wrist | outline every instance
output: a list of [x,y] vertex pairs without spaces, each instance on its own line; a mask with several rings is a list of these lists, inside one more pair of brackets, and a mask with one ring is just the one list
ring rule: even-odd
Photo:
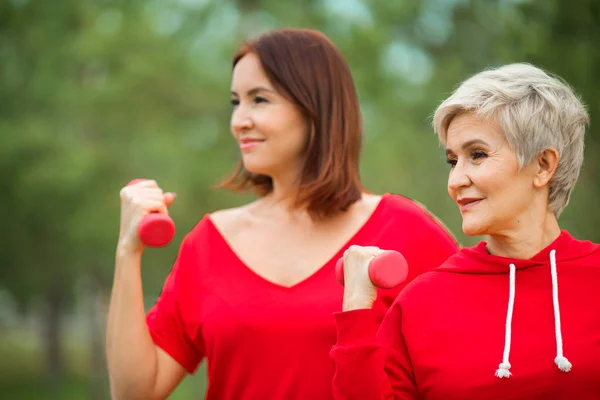
[[343,311],[348,311],[362,309],[371,309],[375,300],[376,296],[367,295],[363,294],[345,294],[343,301]]
[[143,251],[143,246],[136,243],[131,243],[120,241],[117,245],[116,254],[117,258],[141,258]]

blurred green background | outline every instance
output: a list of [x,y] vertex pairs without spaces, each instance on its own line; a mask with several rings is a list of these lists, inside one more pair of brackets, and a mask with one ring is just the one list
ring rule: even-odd
[[[119,190],[133,177],[153,177],[165,189],[179,194],[170,212],[177,225],[177,240],[167,248],[145,251],[143,276],[148,307],[153,303],[175,257],[179,241],[205,213],[247,202],[250,198],[211,187],[231,170],[239,154],[229,134],[229,94],[231,55],[243,39],[276,27],[305,27],[323,30],[339,47],[352,67],[365,119],[365,141],[361,169],[365,185],[373,191],[400,193],[418,200],[440,217],[466,246],[482,238],[467,238],[461,233],[459,212],[446,194],[447,164],[430,126],[431,113],[459,82],[484,68],[511,62],[529,61],[562,76],[579,92],[593,119],[587,139],[585,165],[570,204],[559,221],[577,237],[600,241],[600,213],[597,206],[600,167],[598,123],[600,114],[600,4],[597,0],[481,1],[455,0],[241,0],[237,1],[183,0],[138,1],[114,0],[64,0],[60,1],[0,0],[0,234],[0,399],[108,399],[104,352],[105,315],[111,285],[119,216]],[[202,399],[206,384],[204,365],[195,376],[187,378],[171,399]]]

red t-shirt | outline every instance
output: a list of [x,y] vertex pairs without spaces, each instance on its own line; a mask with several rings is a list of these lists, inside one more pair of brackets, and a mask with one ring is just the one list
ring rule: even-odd
[[[338,342],[331,352],[336,368],[334,391],[335,399],[376,400],[388,399],[403,400],[600,400],[600,245],[575,239],[564,230],[555,241],[529,260],[512,259],[488,254],[485,242],[451,256],[442,266],[423,274],[409,284],[397,298],[377,331],[376,317],[367,309],[336,313],[339,332]],[[556,357],[563,355],[572,366],[571,370],[560,370]],[[514,275],[510,274],[511,263],[514,267]]]
[[[402,252],[411,266],[407,282],[423,272],[438,266],[458,250],[456,242],[442,226],[423,208],[407,198],[386,194],[368,220],[354,236],[315,273],[289,289],[270,282],[251,271],[236,255],[206,215],[184,239],[177,259],[165,282],[161,295],[147,316],[147,323],[154,342],[177,361],[190,373],[194,372],[205,356],[208,363],[208,385],[207,399],[232,400],[282,399],[325,400],[332,398],[332,381],[334,369],[328,353],[337,340],[334,312],[341,310],[343,291],[334,274],[336,261],[350,245],[376,246]],[[402,287],[380,292],[373,310],[379,322]]]

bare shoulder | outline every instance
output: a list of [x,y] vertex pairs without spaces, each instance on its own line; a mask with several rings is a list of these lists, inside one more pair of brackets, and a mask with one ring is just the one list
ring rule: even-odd
[[368,208],[372,210],[376,208],[379,204],[382,199],[382,195],[368,193],[364,193],[362,197],[362,201],[364,205]]
[[354,208],[354,212],[359,215],[368,217],[376,210],[378,206],[382,199],[382,196],[380,195],[368,193],[364,193],[359,201],[355,204]]
[[341,214],[334,220],[333,225],[340,224],[340,223],[344,225],[349,224],[355,228],[364,224],[376,211],[382,199],[383,196],[369,193],[363,193],[361,198],[353,204],[347,212]]
[[247,225],[249,221],[249,214],[248,209],[249,205],[243,205],[243,206],[220,210],[210,213],[210,220],[217,228],[221,232],[226,235],[230,233],[239,231],[243,227]]

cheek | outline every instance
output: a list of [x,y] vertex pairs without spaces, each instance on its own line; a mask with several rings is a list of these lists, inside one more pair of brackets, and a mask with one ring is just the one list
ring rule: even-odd
[[255,123],[261,130],[265,134],[281,136],[287,136],[287,134],[290,130],[291,125],[289,116],[286,115],[285,110],[281,110],[281,108],[276,106],[256,110],[253,114],[253,119]]
[[274,112],[269,112],[266,110],[254,110],[251,115],[252,120],[257,128],[264,133],[271,133],[277,127],[278,123],[278,115]]
[[297,149],[305,150],[307,146],[309,139],[309,130],[306,123],[302,119],[296,118],[290,118],[285,123],[285,127],[284,132],[288,140],[289,145],[294,148]]
[[532,192],[524,180],[520,179],[514,174],[500,173],[491,174],[487,180],[488,184],[485,189],[490,199],[491,214],[498,218],[505,219],[511,219],[515,213],[519,213],[524,209],[528,208],[533,200],[531,196]]
[[308,125],[302,115],[288,106],[272,105],[274,106],[256,112],[253,116],[254,121],[258,129],[264,134],[269,136],[271,140],[277,141],[277,147],[287,148],[292,151],[296,151],[298,148],[305,149],[308,141]]
[[490,196],[495,196],[502,195],[511,187],[511,183],[514,183],[509,173],[503,170],[496,165],[489,164],[479,168],[475,168],[472,175],[474,182],[479,189],[484,192],[485,195]]
[[287,146],[290,153],[297,155],[301,155],[305,153],[307,149],[308,137],[304,129],[297,126],[290,129],[288,138],[287,142]]

